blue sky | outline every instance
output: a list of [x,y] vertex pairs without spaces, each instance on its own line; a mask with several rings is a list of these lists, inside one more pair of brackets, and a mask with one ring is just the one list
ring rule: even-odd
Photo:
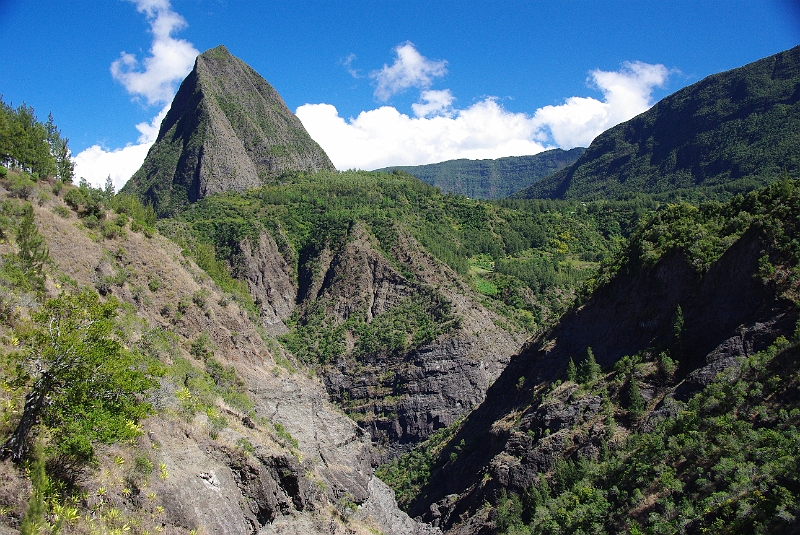
[[119,188],[141,162],[158,129],[159,118],[198,53],[222,43],[266,78],[277,90],[340,169],[426,163],[458,157],[484,158],[533,153],[550,147],[586,146],[597,133],[646,109],[661,98],[708,75],[740,66],[797,45],[800,40],[800,9],[796,0],[548,1],[333,1],[239,2],[232,0],[72,0],[68,2],[0,0],[0,93],[6,103],[32,105],[41,119],[51,112],[78,159],[78,174],[100,185],[110,174]]

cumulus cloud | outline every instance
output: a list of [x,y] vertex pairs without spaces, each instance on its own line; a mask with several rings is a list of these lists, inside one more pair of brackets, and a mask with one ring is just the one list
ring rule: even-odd
[[122,52],[119,58],[112,63],[110,69],[113,78],[124,86],[129,93],[136,98],[143,98],[148,105],[165,105],[150,122],[142,122],[135,126],[140,134],[136,144],[132,144],[123,148],[111,149],[98,145],[94,145],[75,156],[75,176],[85,178],[91,185],[103,187],[108,176],[112,178],[116,190],[120,189],[141,165],[156,138],[162,121],[168,111],[178,83],[189,73],[199,52],[187,41],[172,37],[173,33],[186,26],[185,19],[172,10],[169,0],[130,0],[137,5],[137,10],[147,17],[153,37],[149,56],[140,61],[132,54]]
[[555,106],[546,106],[537,110],[534,115],[534,121],[537,126],[537,140],[551,140],[557,147],[568,148],[588,145],[598,134],[647,110],[652,104],[652,92],[654,88],[662,86],[669,75],[669,71],[664,65],[656,65],[639,62],[626,62],[619,71],[607,71],[595,70],[590,73],[589,82],[603,93],[603,101],[589,97],[569,97],[563,104]]
[[104,187],[107,177],[111,177],[116,191],[120,190],[130,178],[139,169],[153,143],[128,145],[122,149],[107,150],[98,145],[94,145],[79,153],[75,158],[75,176],[86,179],[88,183],[96,187]]
[[122,52],[120,58],[112,63],[110,68],[113,79],[121,83],[131,95],[144,97],[149,105],[167,103],[174,95],[177,82],[184,78],[191,69],[199,51],[188,41],[172,38],[172,33],[186,26],[186,20],[172,9],[168,0],[133,0],[139,12],[144,13],[149,21],[153,40],[150,50],[150,55],[141,62],[132,54]]
[[514,155],[536,154],[546,148],[532,138],[533,127],[531,118],[525,115],[506,111],[495,100],[487,99],[464,110],[457,111],[455,116],[410,117],[389,106],[362,112],[354,119],[346,120],[339,115],[335,107],[329,104],[307,104],[299,107],[296,112],[311,136],[323,147],[338,169],[372,169],[394,165],[412,165],[458,158],[480,159]]
[[[623,64],[619,71],[591,71],[588,84],[603,93],[602,101],[591,97],[571,97],[558,106],[545,106],[531,114],[506,111],[495,98],[487,98],[463,109],[455,109],[452,105],[455,99],[450,90],[428,90],[431,79],[420,81],[418,87],[424,88],[417,103],[411,105],[415,117],[411,117],[390,106],[362,112],[355,118],[344,119],[331,104],[306,104],[298,108],[296,113],[310,134],[328,154],[338,169],[372,169],[397,165],[416,165],[460,158],[480,159],[535,154],[549,148],[587,146],[599,133],[648,109],[652,104],[652,90],[665,82],[670,72],[662,65],[632,62]],[[409,43],[397,48],[408,47],[418,55]],[[398,52],[397,66],[402,55]]]
[[106,149],[99,145],[94,145],[79,153],[75,158],[75,177],[84,178],[90,184],[96,187],[104,187],[107,177],[111,177],[116,191],[120,190],[128,180],[139,168],[157,137],[161,123],[169,110],[170,106],[166,105],[149,123],[143,122],[136,125],[136,129],[140,132],[137,144],[132,144],[120,149]]
[[375,97],[384,102],[394,95],[412,87],[426,89],[431,86],[435,77],[440,77],[447,73],[445,60],[430,60],[421,55],[411,42],[406,42],[394,48],[396,56],[394,63],[390,66],[385,64],[381,70],[372,72],[369,76],[376,80],[377,84],[375,91]]
[[425,117],[438,115],[451,116],[453,112],[452,104],[455,98],[449,89],[443,90],[430,90],[422,91],[420,95],[420,102],[412,104],[412,109],[417,117]]

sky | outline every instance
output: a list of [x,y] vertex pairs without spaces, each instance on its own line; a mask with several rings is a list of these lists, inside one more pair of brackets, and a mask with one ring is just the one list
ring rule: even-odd
[[191,70],[197,54],[221,44],[260,73],[275,88],[340,170],[423,164],[458,158],[478,159],[531,154],[558,147],[586,146],[601,132],[644,111],[660,99],[711,74],[735,68],[797,45],[800,40],[800,0],[565,0],[491,1],[461,0],[304,0],[248,2],[233,0],[38,0],[0,0],[0,94],[5,103],[31,105],[42,121],[51,113],[76,158],[76,176],[102,187],[109,175],[118,190],[140,166],[180,83]]

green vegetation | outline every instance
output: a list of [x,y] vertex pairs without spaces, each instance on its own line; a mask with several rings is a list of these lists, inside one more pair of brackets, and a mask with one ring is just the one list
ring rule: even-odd
[[[87,228],[97,230],[104,239],[112,239],[118,237],[124,237],[126,227],[130,220],[130,229],[135,232],[141,232],[148,237],[152,237],[156,220],[155,212],[150,204],[143,204],[133,195],[121,193],[114,196],[113,189],[101,189],[90,186],[85,180],[81,180],[77,188],[73,187],[67,188],[64,194],[64,201],[77,215]],[[112,219],[107,210],[111,210],[118,215]]]
[[417,177],[424,182],[438,188],[444,193],[452,193],[478,199],[500,199],[529,186],[546,176],[574,163],[585,152],[584,148],[575,148],[570,150],[553,149],[530,156],[519,156],[499,158],[494,160],[472,160],[462,159],[417,166],[399,166],[378,170],[385,171],[399,170]]
[[32,107],[22,104],[15,109],[0,98],[0,163],[6,167],[15,169],[28,174],[35,179],[54,178],[63,182],[70,182],[73,177],[73,164],[68,146],[68,139],[62,137],[60,132],[54,124],[52,115],[48,115],[48,120],[45,124],[38,120]]
[[136,363],[136,358],[111,336],[117,304],[114,300],[100,302],[96,293],[85,291],[76,295],[66,294],[45,301],[39,310],[32,314],[30,324],[23,323],[16,330],[22,349],[10,357],[16,366],[8,381],[12,387],[26,391],[23,412],[14,431],[3,446],[3,453],[18,462],[24,458],[28,448],[28,436],[38,424],[55,431],[51,439],[52,449],[60,456],[87,463],[94,458],[93,441],[109,443],[134,437],[139,433],[135,423],[149,412],[149,406],[140,401],[139,395],[153,385]]
[[[773,533],[791,530],[800,510],[800,480],[797,475],[800,416],[800,332],[779,336],[770,348],[743,358],[686,402],[669,399],[677,383],[692,370],[679,368],[686,365],[684,338],[688,321],[679,305],[671,316],[671,339],[638,354],[620,358],[611,370],[600,370],[591,350],[566,362],[566,380],[538,386],[531,402],[509,409],[516,416],[515,437],[524,432],[534,441],[548,440],[550,428],[526,428],[521,414],[535,414],[537,405],[567,403],[599,395],[602,408],[585,427],[566,430],[577,438],[591,426],[598,443],[596,452],[588,454],[564,447],[550,469],[538,475],[530,487],[511,492],[492,481],[492,471],[484,466],[484,484],[498,492],[486,495],[493,507],[493,532],[513,534],[598,533]],[[613,277],[651,268],[663,256],[679,254],[702,275],[746,232],[759,236],[763,250],[755,276],[779,296],[799,306],[800,267],[800,181],[779,180],[763,189],[734,197],[728,202],[665,205],[640,220],[629,242],[587,285],[590,291],[609,282]],[[426,482],[432,484],[460,457],[454,440],[431,449],[424,445],[382,468],[380,473],[399,494],[412,496],[407,505],[424,498]],[[484,270],[491,267],[487,259],[476,259],[473,266]],[[515,378],[518,390],[525,385],[525,378]],[[529,452],[521,450],[521,463]]]
[[375,471],[376,476],[391,486],[395,491],[397,502],[402,508],[406,508],[414,499],[418,498],[421,490],[429,481],[432,468],[439,458],[448,442],[460,428],[461,420],[435,432],[413,450],[386,464],[379,466]]
[[596,460],[580,457],[576,460],[559,461],[551,472],[545,474],[521,496],[507,495],[499,501],[497,525],[499,532],[512,534],[593,533],[679,533],[684,531],[723,533],[775,533],[789,530],[800,511],[800,479],[798,475],[800,408],[795,392],[800,384],[800,346],[797,337],[791,342],[781,337],[775,345],[744,360],[741,369],[731,369],[690,400],[676,416],[661,420],[651,432],[633,434],[616,447],[608,449]]
[[696,203],[706,200],[721,200],[762,187],[778,178],[783,171],[796,179],[800,173],[800,157],[797,152],[797,132],[800,127],[800,105],[794,93],[800,78],[800,48],[795,48],[730,71],[713,75],[665,98],[646,112],[599,135],[577,164],[556,173],[515,195],[524,198],[605,199],[623,199],[638,193],[654,194],[667,201],[690,200]]
[[[762,257],[760,266],[762,278],[774,278],[776,265],[797,266],[800,261],[800,250],[797,246],[800,211],[800,181],[783,179],[764,188],[744,195],[737,195],[728,202],[709,201],[696,206],[687,203],[667,204],[641,220],[639,227],[633,234],[624,250],[605,265],[583,290],[587,293],[606,283],[621,269],[635,269],[639,266],[651,267],[663,256],[676,252],[683,255],[687,262],[700,273],[704,273],[737,240],[748,231],[758,231],[769,247],[770,253]],[[790,275],[777,281],[783,288],[795,284],[794,266]],[[682,312],[676,311],[676,330],[682,330]]]
[[[656,204],[641,197],[631,201],[583,203],[546,201],[501,201],[490,203],[440,193],[403,172],[381,174],[351,171],[342,173],[286,174],[275,182],[244,194],[218,194],[201,199],[176,219],[160,221],[159,231],[177,241],[211,277],[255,314],[241,271],[242,243],[256,244],[261,233],[270,233],[301,287],[319,274],[319,257],[326,251],[337,252],[363,228],[376,239],[374,244],[405,277],[415,280],[403,260],[401,240],[410,235],[442,262],[469,279],[478,292],[486,296],[486,304],[530,331],[539,330],[566,308],[576,287],[595,270],[597,263],[618,249],[641,215]],[[343,353],[345,330],[358,339],[356,351],[362,353],[377,349],[402,350],[430,341],[456,325],[433,303],[441,298],[419,288],[410,300],[374,319],[381,327],[367,325],[366,316],[354,317],[346,325],[327,316],[326,303],[304,304],[291,322],[295,329],[282,340],[294,354],[309,363],[326,363]]]

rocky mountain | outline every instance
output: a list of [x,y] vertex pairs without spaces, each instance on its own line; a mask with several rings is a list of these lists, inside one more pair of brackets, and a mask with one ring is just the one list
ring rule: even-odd
[[221,45],[198,56],[194,68],[181,85],[161,126],[158,137],[143,164],[126,185],[124,190],[150,200],[160,216],[173,214],[188,204],[210,194],[227,191],[241,192],[256,187],[286,171],[306,171],[333,170],[334,166],[319,145],[310,138],[299,119],[289,110],[276,90],[251,68]]
[[476,160],[461,159],[432,164],[413,166],[400,166],[381,169],[377,171],[400,170],[417,177],[426,183],[437,187],[444,193],[452,193],[478,199],[500,199],[532,185],[539,180],[574,163],[584,152],[585,148],[574,148],[569,150],[554,149],[530,156],[519,156],[494,159]]
[[[699,533],[706,527],[731,523],[727,532],[798,532],[793,516],[779,519],[774,495],[787,487],[787,510],[797,511],[797,478],[750,453],[762,448],[762,433],[777,432],[786,442],[774,442],[774,453],[796,460],[799,452],[789,444],[800,414],[796,393],[798,300],[796,271],[800,258],[790,244],[796,239],[800,217],[800,186],[795,182],[781,182],[730,203],[701,209],[679,204],[653,215],[633,237],[627,253],[601,277],[585,301],[565,315],[556,327],[539,337],[512,360],[487,393],[486,400],[442,441],[425,445],[436,452],[425,460],[419,454],[407,456],[381,474],[406,496],[409,512],[451,533],[547,533],[554,526],[571,533],[590,528],[597,533],[635,532],[638,528]],[[752,505],[745,489],[723,465],[733,462],[750,467],[747,486],[759,481],[766,500]],[[717,418],[728,418],[734,429],[723,444]],[[752,411],[767,410],[757,418]],[[769,393],[759,389],[770,383]]]
[[[0,188],[0,227],[6,237],[18,223],[17,207],[32,199],[35,223],[50,257],[44,300],[85,288],[120,302],[115,338],[120,340],[154,370],[158,385],[146,396],[154,411],[139,423],[139,433],[133,439],[110,445],[97,444],[96,465],[48,465],[49,474],[60,474],[63,494],[48,494],[60,512],[46,514],[51,522],[70,511],[69,532],[196,533],[240,534],[297,533],[433,533],[397,509],[391,490],[373,475],[374,456],[370,437],[330,402],[324,384],[296,366],[278,342],[258,327],[248,313],[173,243],[152,230],[145,211],[123,195],[115,201],[103,198],[98,190],[68,186],[51,196],[52,183],[41,181],[38,186],[15,194]],[[0,274],[3,307],[15,307],[16,313],[2,315],[4,371],[12,334],[24,328],[31,307],[37,307],[37,297],[9,278],[8,268],[17,248],[7,241],[0,248],[6,260]],[[1,533],[17,533],[31,493],[23,466],[0,462]],[[21,391],[7,388],[3,393],[3,434],[16,417]],[[12,172],[6,187],[20,178]]]
[[655,194],[672,198],[712,198],[752,190],[776,179],[783,171],[795,178],[800,171],[800,162],[796,148],[800,140],[800,46],[736,69],[710,76],[663,99],[646,112],[599,135],[576,163],[515,194],[516,198],[551,198],[570,199],[621,198],[638,193]]
[[[277,336],[295,357],[321,375],[331,397],[371,436],[382,459],[394,457],[441,428],[447,427],[480,403],[485,392],[529,334],[526,329],[513,321],[513,311],[502,311],[427,248],[446,241],[431,233],[451,225],[444,196],[410,176],[399,174],[341,173],[332,175],[285,177],[282,184],[268,185],[247,194],[209,197],[197,203],[181,215],[180,226],[166,222],[159,228],[196,250],[194,243],[211,242],[217,254],[246,283],[264,330]],[[443,212],[429,222],[434,209]],[[430,203],[431,213],[421,203]]]

